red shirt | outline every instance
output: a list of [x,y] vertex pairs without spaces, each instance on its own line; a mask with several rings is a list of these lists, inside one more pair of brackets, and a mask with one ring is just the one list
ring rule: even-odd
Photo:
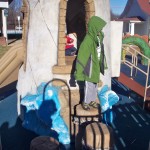
[[74,40],[68,36],[66,36],[66,44],[65,49],[67,49],[73,47],[74,47],[73,42]]

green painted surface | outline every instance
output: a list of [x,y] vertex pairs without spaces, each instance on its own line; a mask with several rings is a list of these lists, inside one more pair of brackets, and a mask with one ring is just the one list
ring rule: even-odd
[[[143,54],[149,58],[150,58],[150,47],[148,43],[143,39],[139,37],[133,36],[129,36],[131,37],[127,37],[122,40],[122,44],[130,44],[138,46]],[[142,58],[142,63],[143,65],[147,65],[148,63],[148,61],[146,59]]]

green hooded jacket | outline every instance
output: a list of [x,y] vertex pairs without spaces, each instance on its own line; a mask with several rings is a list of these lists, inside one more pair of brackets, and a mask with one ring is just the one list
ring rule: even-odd
[[[97,50],[98,40],[97,35],[100,31],[99,39],[100,39],[101,46],[104,36],[102,30],[106,23],[104,20],[99,17],[95,16],[92,16],[89,21],[88,24],[88,31],[83,41],[80,46],[78,53],[78,55],[76,61],[76,68],[74,76],[75,74],[75,79],[79,81],[87,81],[95,83],[98,83],[99,81],[101,61],[105,56],[101,55],[100,56],[100,61],[98,58]],[[107,67],[106,62],[105,60],[104,66],[105,70]]]

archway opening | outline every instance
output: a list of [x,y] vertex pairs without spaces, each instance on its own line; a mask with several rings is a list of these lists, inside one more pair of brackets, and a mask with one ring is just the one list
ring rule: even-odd
[[93,0],[60,0],[60,4],[59,19],[58,40],[58,49],[57,66],[54,66],[54,73],[56,68],[57,72],[62,65],[65,69],[66,67],[66,72],[64,73],[70,73],[72,67],[74,63],[73,63],[76,57],[77,56],[65,56],[66,39],[65,34],[76,33],[76,38],[74,39],[78,41],[74,44],[76,44],[77,49],[79,49],[80,45],[84,38],[86,33],[87,23],[91,16],[95,15],[95,5]]
[[76,33],[77,43],[77,49],[79,49],[79,47],[85,36],[86,32],[86,13],[85,4],[85,0],[68,0],[67,4],[66,19],[66,33],[68,34],[72,33]]

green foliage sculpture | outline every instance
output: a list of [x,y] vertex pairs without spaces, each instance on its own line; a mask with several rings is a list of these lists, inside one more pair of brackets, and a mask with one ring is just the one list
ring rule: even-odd
[[[134,45],[138,46],[143,54],[149,58],[150,58],[150,47],[148,43],[143,39],[139,37],[135,36],[128,36],[130,37],[126,37],[122,40],[122,44],[127,44]],[[144,58],[142,56],[142,64],[144,65],[148,65],[148,61]]]

